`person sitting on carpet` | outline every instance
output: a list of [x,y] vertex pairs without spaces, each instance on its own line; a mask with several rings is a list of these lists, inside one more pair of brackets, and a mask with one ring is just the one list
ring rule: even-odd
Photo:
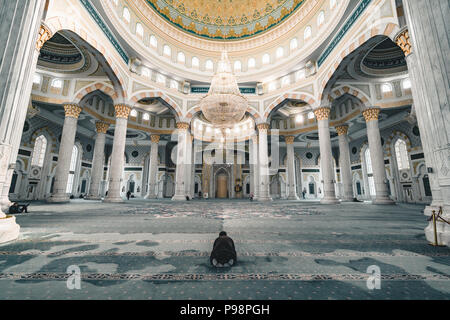
[[234,242],[230,237],[228,237],[226,232],[222,231],[219,235],[219,237],[215,240],[212,253],[210,259],[211,264],[216,267],[230,267],[236,263],[237,257]]

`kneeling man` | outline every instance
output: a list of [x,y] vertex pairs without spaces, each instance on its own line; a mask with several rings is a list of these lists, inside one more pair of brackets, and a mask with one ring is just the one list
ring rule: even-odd
[[234,242],[230,237],[228,237],[226,232],[222,231],[219,235],[219,238],[216,239],[214,243],[213,250],[211,254],[210,260],[212,265],[216,267],[230,267],[236,263],[237,259]]

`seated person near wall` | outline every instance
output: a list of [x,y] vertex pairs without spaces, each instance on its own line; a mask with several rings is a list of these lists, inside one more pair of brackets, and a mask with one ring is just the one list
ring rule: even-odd
[[24,213],[22,212],[28,213],[28,208],[29,204],[22,205],[18,204],[20,203],[14,202],[12,206],[9,209],[9,213],[11,214]]
[[214,243],[213,250],[211,254],[210,261],[213,266],[218,267],[230,267],[236,263],[237,259],[234,242],[230,237],[228,237],[226,232],[223,231],[219,233],[219,238],[216,239]]

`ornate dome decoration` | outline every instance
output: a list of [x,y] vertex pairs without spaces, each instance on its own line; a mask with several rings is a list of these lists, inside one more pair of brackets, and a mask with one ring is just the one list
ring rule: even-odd
[[201,100],[200,105],[202,111],[206,119],[215,125],[222,127],[230,127],[241,121],[244,117],[248,104],[247,98],[246,98],[241,94],[235,77],[232,71],[231,64],[228,59],[226,52],[223,52],[221,61],[219,62],[217,72],[212,81],[208,94]]
[[164,18],[174,25],[192,34],[206,38],[213,39],[239,39],[249,37],[265,31],[281,23],[303,4],[304,0],[146,0],[148,4]]

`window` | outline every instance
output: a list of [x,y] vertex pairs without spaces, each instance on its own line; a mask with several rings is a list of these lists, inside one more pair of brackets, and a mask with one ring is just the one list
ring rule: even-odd
[[278,58],[282,58],[284,55],[284,49],[281,47],[279,47],[276,52],[276,57]]
[[371,196],[375,196],[375,185],[373,175],[373,170],[371,160],[370,150],[368,147],[365,152],[365,157],[366,169],[368,177],[369,188],[369,192]]
[[334,8],[336,4],[336,0],[330,0],[330,8]]
[[171,49],[168,45],[164,45],[163,50],[163,54],[167,56],[171,56]]
[[197,57],[193,57],[192,60],[192,67],[197,68],[198,68],[200,63],[199,64],[199,59]]
[[392,92],[392,86],[390,84],[386,83],[387,84],[383,84],[381,87],[381,91],[384,93],[387,93]]
[[308,119],[314,119],[315,117],[315,116],[314,112],[309,112],[308,115]]
[[43,167],[47,146],[47,140],[43,134],[36,139],[35,144],[33,151],[32,166],[34,166]]
[[303,122],[304,118],[302,114],[298,114],[295,118],[296,123],[299,123]]
[[158,74],[157,73],[156,80],[158,83],[165,83],[166,79],[164,75]]
[[298,71],[297,71],[295,75],[296,81],[298,81],[305,78],[305,70],[303,69]]
[[262,60],[262,64],[265,65],[270,63],[270,55],[266,53],[266,54],[263,55]]
[[128,23],[130,23],[131,18],[129,9],[125,7],[123,10],[123,16],[124,20]]
[[234,71],[236,72],[240,72],[242,69],[242,65],[240,61],[235,61],[234,66]]
[[154,47],[157,47],[158,43],[156,37],[153,35],[151,35],[150,38],[150,45]]
[[133,117],[137,117],[137,111],[138,110],[134,109],[130,112],[130,116]]
[[290,43],[290,49],[293,50],[297,49],[298,45],[298,41],[297,38],[295,38],[291,40]]
[[142,68],[142,76],[147,77],[149,78],[150,76],[150,70],[147,68]]
[[286,86],[290,84],[290,76],[285,76],[282,80],[282,86]]
[[324,23],[325,17],[324,11],[321,11],[318,16],[317,21],[317,25],[320,26]]
[[68,180],[66,191],[66,193],[70,193],[69,194],[73,192],[74,181],[75,173],[77,165],[78,155],[78,147],[74,145],[72,153],[70,166]]
[[406,142],[402,139],[398,139],[395,144],[395,151],[397,162],[398,169],[401,170],[410,169],[409,159]]
[[271,82],[268,87],[268,91],[270,92],[276,90],[277,86],[276,87],[276,82]]
[[144,30],[142,26],[142,24],[138,23],[136,25],[136,33],[139,37],[143,38],[144,34]]
[[177,89],[179,89],[179,85],[177,81],[175,80],[171,80],[170,83],[170,88],[175,89],[179,90]]
[[214,68],[214,66],[213,61],[209,60],[207,60],[205,64],[205,69],[209,71],[213,70]]
[[40,85],[41,81],[41,76],[37,74],[34,74],[33,79],[33,84],[35,84]]
[[411,82],[409,78],[408,78],[404,80],[403,79],[402,85],[404,90],[411,89]]
[[251,69],[251,68],[255,68],[256,64],[256,60],[254,58],[250,58],[248,61],[248,68]]
[[149,113],[144,113],[143,118],[143,120],[147,121],[150,120],[150,116]]
[[63,81],[59,79],[56,79],[52,81],[52,87],[54,88],[61,89],[63,85]]
[[184,65],[185,61],[185,54],[183,52],[179,52],[177,58],[177,59],[179,63],[183,63]]
[[312,34],[312,28],[309,26],[305,29],[304,34],[304,40],[306,40],[310,38]]

